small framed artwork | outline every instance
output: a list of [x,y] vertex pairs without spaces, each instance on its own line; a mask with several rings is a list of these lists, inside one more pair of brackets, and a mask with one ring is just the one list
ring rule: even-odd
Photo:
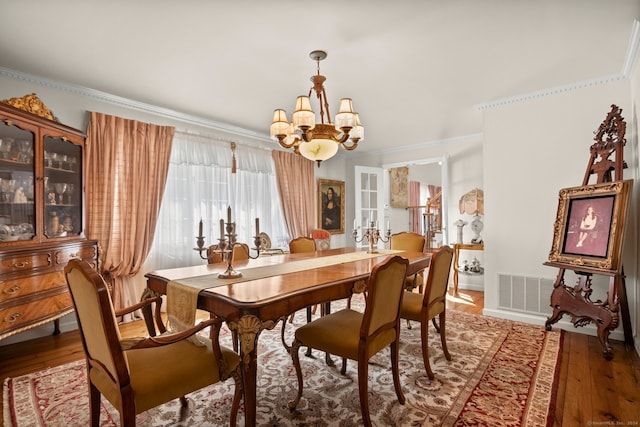
[[549,259],[554,265],[565,264],[569,268],[576,270],[583,267],[606,274],[618,274],[621,268],[621,255],[629,197],[632,181],[626,180],[561,189],[559,193],[559,201],[556,220],[554,226],[554,236]]
[[318,200],[317,198],[318,207],[319,228],[327,230],[330,234],[344,234],[344,225],[345,209],[344,205],[345,185],[344,181],[329,180],[323,179],[318,179]]

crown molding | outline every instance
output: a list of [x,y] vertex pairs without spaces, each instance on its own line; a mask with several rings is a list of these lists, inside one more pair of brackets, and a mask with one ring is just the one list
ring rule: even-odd
[[88,88],[76,85],[59,82],[9,69],[0,67],[0,76],[23,81],[28,83],[50,88],[80,96],[90,99],[145,113],[148,113],[185,123],[196,125],[233,135],[263,142],[271,142],[268,135],[256,132],[239,127],[183,113],[177,111],[148,104],[125,98]]
[[476,109],[482,110],[493,108],[505,105],[528,101],[535,99],[559,94],[610,83],[621,80],[629,79],[636,64],[640,48],[640,21],[634,20],[627,50],[621,73],[615,74],[555,87],[504,98],[479,104]]
[[570,84],[553,87],[542,90],[499,99],[492,101],[480,104],[477,107],[478,110],[482,110],[489,109],[511,104],[530,101],[536,99],[574,91],[582,89],[611,83],[617,81],[626,79],[626,77],[621,73],[618,74],[582,81]]

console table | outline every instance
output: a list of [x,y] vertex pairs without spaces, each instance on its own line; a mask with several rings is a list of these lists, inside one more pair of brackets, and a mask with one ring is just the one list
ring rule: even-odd
[[478,250],[482,251],[484,249],[484,245],[481,243],[471,243],[467,244],[461,243],[453,244],[454,253],[453,266],[454,270],[453,274],[454,292],[455,296],[458,292],[458,286],[459,264],[459,254],[460,250]]

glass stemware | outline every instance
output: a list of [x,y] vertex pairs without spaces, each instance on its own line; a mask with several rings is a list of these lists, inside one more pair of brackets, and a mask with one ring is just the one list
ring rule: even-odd
[[73,196],[74,192],[75,189],[74,184],[69,183],[68,185],[67,183],[66,193],[65,191],[66,195],[67,204],[72,204],[73,200]]
[[55,191],[57,195],[58,204],[63,204],[63,196],[67,188],[67,184],[65,183],[55,183],[54,185]]

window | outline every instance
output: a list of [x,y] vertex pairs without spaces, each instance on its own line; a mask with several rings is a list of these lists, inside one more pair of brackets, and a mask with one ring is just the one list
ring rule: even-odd
[[260,218],[260,231],[268,233],[274,247],[289,240],[286,230],[276,182],[273,162],[270,151],[238,144],[235,151],[237,162],[237,173],[231,174],[231,153],[230,143],[210,138],[176,131],[174,138],[167,180],[154,240],[146,265],[146,269],[153,270],[200,264],[205,262],[195,250],[199,221],[203,220],[203,234],[205,238],[205,247],[218,243],[220,236],[220,219],[226,220],[228,206],[232,208],[232,221],[236,222],[237,241],[247,243],[252,248],[255,231],[255,218]]

